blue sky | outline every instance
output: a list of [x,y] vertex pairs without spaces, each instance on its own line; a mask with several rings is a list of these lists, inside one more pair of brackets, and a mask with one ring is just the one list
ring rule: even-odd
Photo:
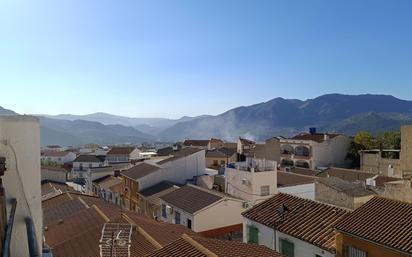
[[82,114],[100,111],[129,116],[151,117],[151,116],[176,118],[184,115],[217,114],[237,106],[258,103],[277,97],[305,99],[333,92],[352,94],[368,93],[391,94],[404,99],[412,99],[412,1],[360,0],[351,1],[323,0],[256,0],[150,0],[146,1],[130,0],[117,1],[97,0],[40,0],[36,1],[0,0],[0,106],[22,113],[67,113]]

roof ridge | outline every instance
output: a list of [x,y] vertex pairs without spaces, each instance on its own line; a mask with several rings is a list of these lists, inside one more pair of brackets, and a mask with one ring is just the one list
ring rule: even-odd
[[181,238],[191,245],[199,251],[204,254],[208,257],[218,257],[218,255],[214,253],[210,250],[197,241],[186,234],[184,234],[186,233],[182,234]]
[[161,249],[163,246],[157,241],[148,233],[140,226],[137,226],[137,230],[145,239],[157,249]]

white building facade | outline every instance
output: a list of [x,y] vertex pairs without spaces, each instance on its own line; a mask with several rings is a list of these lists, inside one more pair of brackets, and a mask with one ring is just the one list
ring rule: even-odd
[[253,205],[270,197],[277,193],[277,163],[274,161],[258,159],[247,158],[246,162],[242,162],[236,163],[234,168],[226,167],[225,171],[226,183],[226,193],[233,196],[244,200],[250,204],[248,205]]

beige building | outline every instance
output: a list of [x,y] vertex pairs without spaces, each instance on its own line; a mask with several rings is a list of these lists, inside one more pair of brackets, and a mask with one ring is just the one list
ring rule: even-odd
[[139,207],[140,213],[152,218],[158,219],[161,215],[161,210],[160,197],[161,197],[178,189],[179,187],[170,182],[166,181],[161,182],[144,190],[138,192],[139,198]]
[[249,157],[253,157],[254,155],[255,144],[257,144],[254,141],[239,137],[237,143],[237,152],[241,155],[243,155]]
[[336,177],[327,177],[325,178],[318,178],[315,183],[315,200],[326,203],[341,207],[347,208],[353,210],[358,208],[371,199],[377,194],[373,191],[367,188],[363,183],[355,183],[346,181]]
[[340,134],[318,133],[312,130],[310,133],[301,133],[289,139],[280,139],[281,159],[281,167],[296,167],[314,169],[318,169],[324,167],[328,167],[335,166],[339,167],[346,166],[346,157],[350,142],[349,138]]
[[233,163],[237,161],[237,154],[236,149],[221,148],[219,149],[206,150],[205,159],[206,157],[206,166],[207,168],[218,169],[225,166],[226,164]]
[[237,198],[243,199],[250,207],[260,202],[269,198],[277,193],[277,166],[275,161],[247,158],[245,162],[239,162],[235,164],[233,168],[227,166],[225,171],[226,175],[226,193]]
[[280,162],[280,139],[276,137],[272,137],[274,138],[267,139],[264,144],[256,144],[255,146],[254,157],[257,159],[263,159],[275,161],[278,163]]
[[209,237],[214,237],[223,236],[232,233],[242,231],[242,218],[241,214],[245,209],[244,201],[230,197],[215,191],[209,190],[203,188],[188,184],[172,192],[160,197],[161,201],[161,220],[170,223],[183,225],[194,231]]
[[401,162],[399,156],[400,154],[400,150],[380,150],[364,150],[359,152],[360,156],[360,169],[363,171],[385,176],[394,177],[402,177]]

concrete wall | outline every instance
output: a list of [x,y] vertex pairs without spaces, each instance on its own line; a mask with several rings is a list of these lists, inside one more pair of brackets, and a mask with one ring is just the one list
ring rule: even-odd
[[316,182],[315,185],[315,200],[337,206],[354,210],[358,208],[371,199],[376,195],[371,195],[355,197],[339,191],[331,187],[327,186],[322,183]]
[[380,153],[369,153],[361,152],[360,157],[360,170],[371,173],[394,177],[402,177],[401,163],[400,159],[396,159],[382,158]]
[[166,180],[179,184],[186,184],[187,180],[192,179],[196,176],[199,176],[205,174],[205,151],[204,150],[195,153],[189,156],[172,161],[168,162],[161,166],[161,169],[140,179],[139,180],[139,190],[143,190],[160,182]]
[[176,211],[180,213],[180,224],[187,226],[187,219],[192,220],[192,230],[196,232],[201,232],[228,226],[240,224],[242,223],[242,218],[241,214],[244,210],[242,207],[242,202],[237,200],[227,199],[210,206],[209,207],[194,214],[190,214],[181,209],[180,209],[161,200],[161,205],[164,204],[171,206],[173,209],[173,213],[167,215],[167,218],[161,217],[162,220],[166,222],[175,224],[175,217]]
[[246,218],[243,218],[243,242],[247,244],[248,238],[248,226],[253,226],[257,228],[258,230],[258,244],[266,246],[271,249],[275,249],[275,234],[273,229],[254,221]]
[[194,215],[193,231],[200,232],[233,225],[242,224],[243,220],[241,214],[244,210],[242,201],[229,199],[220,202],[205,209]]
[[[230,168],[226,168],[226,193],[233,196],[244,200],[252,204],[252,205],[262,201],[269,198],[277,193],[277,177],[276,168],[272,171],[267,171],[255,172],[239,170]],[[261,196],[261,186],[266,186],[267,184],[269,187],[269,195],[265,196]],[[246,185],[243,180],[247,181]]]
[[266,140],[265,144],[259,147],[256,147],[255,154],[255,158],[260,159],[272,160],[278,162],[279,164],[280,160],[280,140],[276,138],[273,138]]
[[316,256],[316,254],[323,257],[333,257],[334,254],[324,250],[311,244],[296,238],[275,230],[271,228],[249,219],[245,218],[243,220],[243,242],[247,243],[248,234],[246,233],[248,232],[247,228],[250,224],[258,229],[258,244],[266,246],[269,248],[280,252],[279,239],[286,239],[294,244],[294,251],[295,257],[299,257]]
[[403,201],[412,203],[412,190],[411,181],[409,180],[406,180],[402,181],[397,181],[385,183],[385,189],[383,193],[383,196],[391,199]]
[[[13,116],[9,117],[0,117],[0,155],[6,157],[7,170],[3,178],[6,197],[8,203],[12,198],[17,199],[17,208],[15,216],[11,245],[11,252],[13,257],[29,256],[25,219],[27,217],[31,217],[34,225],[37,241],[37,247],[41,252],[43,235],[42,228],[41,190],[40,153],[40,131],[38,119],[30,116]],[[11,206],[7,204],[7,211],[10,211]]]
[[67,179],[66,178],[66,172],[62,171],[50,170],[51,169],[42,168],[41,171],[41,180],[48,180],[63,183],[65,183]]
[[278,192],[280,192],[297,196],[303,198],[314,200],[315,200],[315,184],[313,183],[309,183],[311,184],[305,184],[293,186],[283,187],[278,187]]
[[401,127],[401,153],[400,157],[401,161],[401,168],[405,176],[410,177],[412,177],[412,125],[406,125]]
[[332,253],[324,250],[316,246],[309,243],[288,235],[278,231],[276,231],[276,251],[281,252],[280,245],[280,239],[285,239],[293,243],[294,245],[294,257],[303,257],[314,256],[318,255],[324,257],[332,257],[336,256]]

